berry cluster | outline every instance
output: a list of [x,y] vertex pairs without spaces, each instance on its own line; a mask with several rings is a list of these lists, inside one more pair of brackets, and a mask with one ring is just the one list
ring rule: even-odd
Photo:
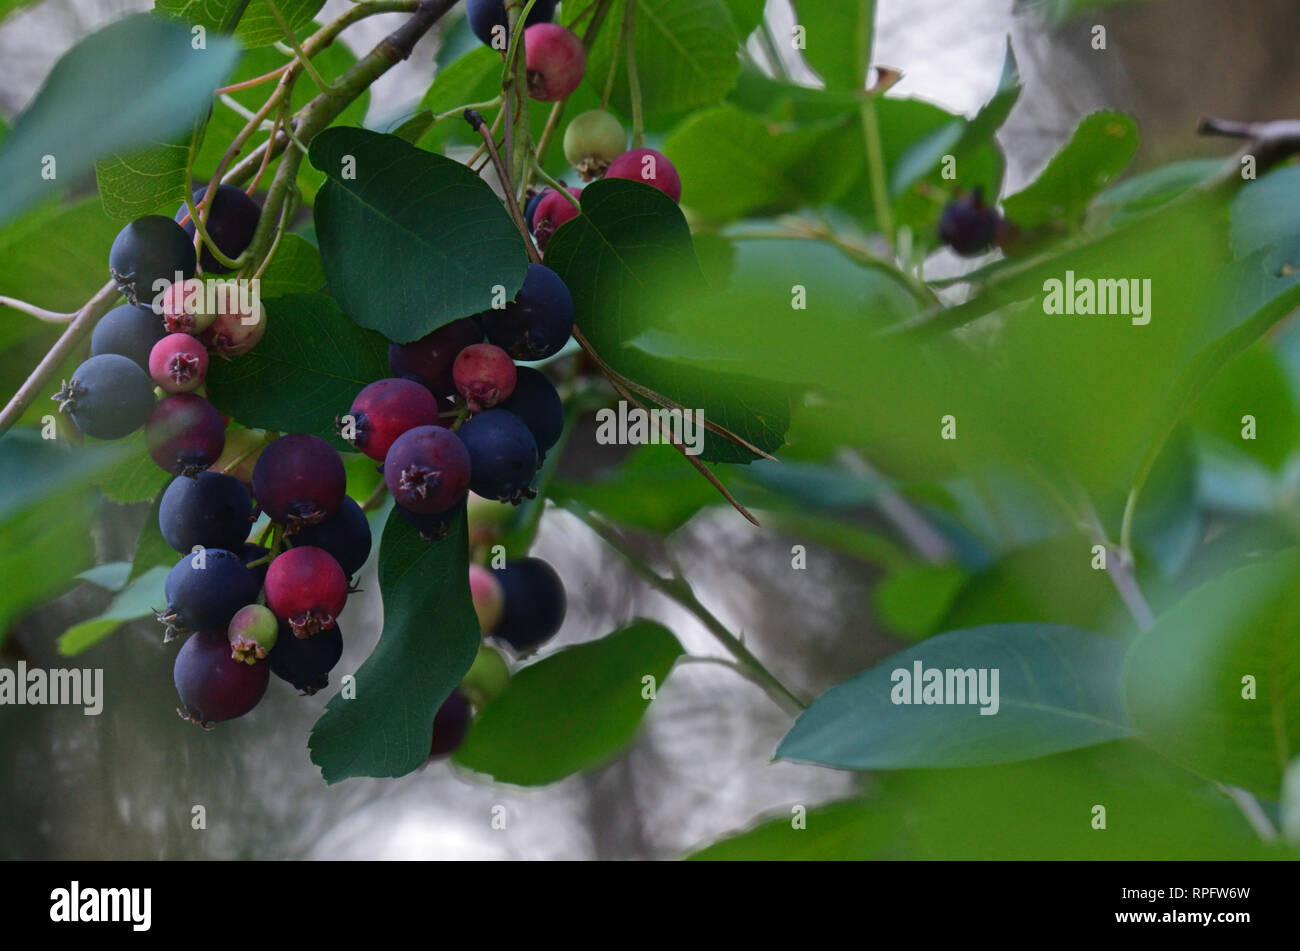
[[[149,452],[157,464],[170,473],[192,477],[218,462],[226,448],[226,420],[201,393],[212,354],[229,357],[250,351],[265,333],[265,322],[256,304],[249,304],[233,285],[211,289],[195,276],[201,261],[204,274],[225,271],[205,245],[201,256],[196,252],[193,226],[183,205],[174,220],[154,214],[131,221],[115,238],[109,254],[109,272],[128,302],[108,312],[96,325],[91,342],[92,356],[78,367],[54,397],[82,434],[99,439],[118,439],[144,427]],[[206,217],[209,236],[226,257],[239,256],[251,242],[261,210],[255,201],[238,188],[222,185]],[[206,190],[200,189],[193,197],[200,201]],[[219,304],[208,306],[209,296]]]

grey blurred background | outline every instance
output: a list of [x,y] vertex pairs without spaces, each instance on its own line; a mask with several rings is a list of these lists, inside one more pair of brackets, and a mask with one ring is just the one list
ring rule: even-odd
[[[0,858],[657,858],[677,856],[770,813],[843,796],[855,781],[845,773],[768,761],[789,720],[756,688],[714,664],[681,664],[660,694],[641,737],[628,755],[601,769],[536,791],[480,784],[439,763],[397,781],[353,780],[327,788],[308,759],[305,740],[329,693],[302,699],[277,680],[256,715],[204,735],[173,717],[172,647],[163,648],[154,623],[131,625],[77,660],[79,665],[104,668],[107,699],[102,717],[57,707],[0,708]],[[1007,35],[1011,35],[1027,88],[1003,132],[1012,191],[1033,177],[1083,114],[1102,106],[1130,109],[1144,128],[1140,165],[1226,150],[1194,138],[1195,121],[1205,113],[1252,120],[1300,113],[1300,71],[1294,55],[1300,8],[1293,0],[1182,0],[1121,5],[1051,28],[1012,0],[881,0],[876,60],[906,73],[893,94],[918,96],[970,115],[993,92]],[[869,620],[870,569],[810,544],[807,571],[790,570],[790,546],[805,540],[754,528],[728,509],[701,514],[671,540],[671,548],[706,603],[786,682],[810,695],[850,676],[896,648]],[[569,590],[569,618],[551,649],[591,639],[638,615],[664,620],[693,653],[718,655],[714,642],[690,616],[645,588],[581,524],[554,511],[545,517],[535,554],[554,563]],[[54,60],[79,37],[149,0],[45,0],[0,24],[0,112],[10,118],[26,104]],[[104,594],[86,586],[18,625],[4,658],[65,667],[53,648],[56,634],[102,607]],[[378,123],[409,110],[431,78],[436,33],[375,88],[371,119]],[[348,648],[332,679],[359,666],[372,648],[381,623],[373,560],[341,620]],[[124,557],[145,511],[106,511],[94,543],[103,558]],[[574,438],[570,466],[591,471],[612,462],[591,439]],[[350,45],[366,50],[401,17],[375,17],[348,34]],[[769,0],[768,13],[778,31],[792,20],[785,0]],[[1106,52],[1090,48],[1091,27],[1100,22],[1109,32]],[[506,807],[507,829],[494,831],[489,821],[495,805]],[[191,830],[192,806],[206,807],[207,830]],[[329,0],[324,18],[347,5]]]

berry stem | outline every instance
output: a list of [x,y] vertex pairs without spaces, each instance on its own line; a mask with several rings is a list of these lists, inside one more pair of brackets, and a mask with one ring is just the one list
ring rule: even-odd
[[632,148],[643,148],[646,142],[642,104],[642,95],[635,53],[635,15],[637,0],[626,0],[625,13],[622,29],[622,36],[626,53],[626,66],[631,104],[632,120]]
[[527,254],[531,262],[541,264],[541,255],[534,243],[519,205],[509,172],[496,148],[491,132],[482,116],[475,109],[466,109],[464,114],[466,119],[474,129],[480,133],[484,145],[501,181],[506,205],[525,242]]
[[0,295],[0,307],[8,307],[50,323],[67,323],[75,318],[77,312],[65,313],[53,312],[18,299]]
[[285,41],[292,51],[298,63],[309,75],[320,91],[325,92],[333,88],[331,84],[321,75],[305,52],[274,0],[264,0],[284,34]]
[[572,195],[564,185],[547,173],[540,163],[535,160],[532,164],[532,169],[542,181],[556,191],[576,209],[581,213],[581,205],[579,199]]
[[378,484],[369,496],[361,506],[361,510],[366,513],[372,512],[379,508],[388,494],[388,490],[386,482],[381,478]]
[[214,96],[220,97],[230,93],[254,87],[278,78],[292,65],[287,63],[274,70],[255,78],[237,83],[214,90]]
[[509,174],[502,180],[503,187],[508,193],[516,186],[522,187],[531,150],[528,81],[527,76],[525,26],[527,16],[536,0],[505,0],[510,41],[506,56],[506,63],[502,86],[506,99],[505,104],[506,124],[504,154]]
[[796,716],[808,705],[776,678],[720,620],[701,603],[688,582],[683,578],[664,578],[633,551],[613,528],[592,512],[573,502],[568,502],[563,507],[581,521],[622,557],[633,570],[654,589],[667,596],[692,613],[735,659],[738,666],[749,679],[764,689],[771,699],[789,713]]
[[886,170],[879,122],[874,95],[869,95],[861,102],[860,113],[868,161],[872,199],[877,227],[892,249],[897,242],[888,191]]

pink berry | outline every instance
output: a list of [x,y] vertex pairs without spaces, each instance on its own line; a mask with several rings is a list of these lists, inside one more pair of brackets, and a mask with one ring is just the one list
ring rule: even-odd
[[484,343],[469,346],[459,354],[453,365],[453,375],[457,389],[466,400],[470,410],[476,412],[491,408],[509,397],[516,384],[517,372],[513,361],[507,352],[496,345]]
[[272,561],[267,571],[265,589],[267,607],[280,619],[289,624],[295,636],[301,638],[333,626],[346,601],[348,590],[348,582],[342,568],[334,558],[322,549],[311,546],[297,546],[282,553]]
[[168,393],[185,393],[194,391],[203,383],[209,364],[208,352],[198,340],[188,334],[172,333],[156,343],[150,352],[149,365],[150,375],[155,383]]
[[245,303],[234,300],[233,293],[229,299],[223,300],[218,308],[214,322],[202,335],[202,340],[215,352],[229,358],[250,352],[260,341],[266,332],[265,314],[259,302],[253,301]]
[[552,23],[540,23],[527,27],[524,34],[527,76],[530,97],[540,101],[556,101],[565,99],[574,92],[582,81],[586,65],[586,52],[580,39],[572,31]]
[[612,162],[606,172],[605,178],[617,178],[640,181],[653,186],[666,194],[676,202],[680,202],[682,191],[681,179],[673,164],[662,154],[652,149],[640,148],[623,153]]
[[[545,195],[538,204],[534,217],[533,233],[538,250],[544,250],[556,230],[565,223],[579,216],[579,211],[576,206],[557,191],[552,190]],[[568,191],[575,199],[580,196],[581,190],[569,186]]]
[[392,444],[400,435],[417,426],[438,424],[439,418],[439,407],[436,399],[429,389],[417,382],[400,378],[388,378],[371,383],[360,391],[346,416],[339,419],[341,435],[347,442],[373,459],[382,462]]
[[504,608],[504,590],[492,571],[477,564],[470,564],[469,569],[469,585],[474,608],[479,621],[481,633],[486,635],[491,633],[501,618]]
[[174,282],[162,294],[158,307],[163,315],[165,328],[172,333],[184,333],[196,335],[210,327],[217,314],[206,305],[206,285],[199,278],[190,278],[182,282]]

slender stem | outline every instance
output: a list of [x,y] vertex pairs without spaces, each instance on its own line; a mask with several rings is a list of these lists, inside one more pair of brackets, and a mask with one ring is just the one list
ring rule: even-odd
[[278,78],[290,67],[291,63],[286,63],[278,68],[260,76],[214,90],[214,96],[221,97],[233,92],[244,90]]
[[100,317],[107,312],[121,294],[114,281],[109,281],[80,309],[59,338],[24,382],[0,413],[0,435],[8,431],[18,420],[39,394],[44,385],[54,374],[62,363],[89,334]]
[[287,44],[292,50],[298,62],[313,80],[320,91],[327,91],[332,87],[318,71],[306,53],[278,8],[274,0],[264,0],[267,6],[283,31]]
[[641,88],[635,54],[635,15],[637,0],[627,0],[622,28],[627,61],[626,66],[631,104],[633,129],[632,136],[632,144],[634,148],[645,147],[645,135]]
[[526,57],[525,18],[536,0],[506,0],[506,10],[510,35],[510,42],[506,57],[506,71],[502,86],[506,99],[506,134],[504,156],[509,173],[507,188],[522,188],[526,175],[531,154],[529,101]]
[[566,187],[544,170],[539,162],[535,161],[532,164],[532,170],[539,178],[562,196],[576,209],[581,213],[581,205],[579,199],[573,196]]
[[0,296],[0,307],[7,307],[22,312],[46,322],[57,323],[67,323],[76,317],[77,312],[63,313],[51,311],[12,297]]
[[692,613],[735,659],[753,681],[761,686],[770,697],[787,712],[797,716],[808,705],[775,677],[722,622],[701,603],[688,583],[683,579],[665,578],[652,568],[624,542],[617,532],[594,514],[576,503],[570,502],[563,507],[587,526],[621,556],[635,572],[653,588],[673,600]]
[[378,484],[367,499],[361,506],[362,511],[368,513],[374,511],[379,508],[387,494],[387,484],[382,478]]
[[519,206],[514,186],[508,170],[495,146],[491,132],[481,114],[472,109],[466,109],[464,114],[466,119],[479,134],[500,178],[507,208],[522,236],[526,246],[526,251],[531,262],[537,264],[541,264],[541,256],[533,240],[522,212]]
[[860,454],[846,450],[840,455],[844,465],[855,475],[872,481],[876,487],[876,503],[881,513],[892,524],[915,551],[929,562],[937,564],[951,561],[955,553],[951,542],[934,527],[929,520],[883,478]]
[[1076,487],[1077,508],[1095,543],[1101,545],[1107,549],[1106,569],[1113,585],[1138,627],[1139,631],[1143,631],[1154,625],[1155,617],[1138,584],[1134,570],[1134,561],[1130,550],[1122,544],[1117,546],[1109,540],[1093,504],[1081,487]]
[[893,249],[896,238],[888,190],[882,140],[874,96],[869,96],[861,102],[860,112],[868,160],[872,199],[877,227]]

